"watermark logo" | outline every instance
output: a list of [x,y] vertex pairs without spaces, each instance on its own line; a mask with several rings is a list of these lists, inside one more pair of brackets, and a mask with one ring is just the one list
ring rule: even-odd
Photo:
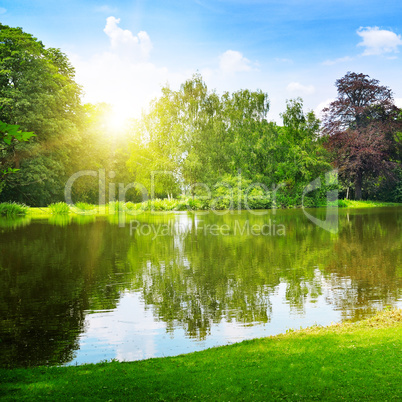
[[338,233],[338,191],[337,187],[338,181],[338,170],[336,169],[325,174],[325,183],[328,188],[334,187],[336,188],[326,191],[326,216],[325,220],[321,220],[306,211],[304,205],[305,195],[313,191],[320,189],[322,186],[320,177],[311,182],[304,188],[302,196],[302,206],[304,214],[307,218],[318,226],[327,231],[331,233]]
[[[278,236],[286,236],[286,230],[285,225],[270,219],[266,222],[261,224],[251,224],[249,220],[241,222],[235,218],[233,225],[225,224],[211,224],[207,223],[202,220],[197,220],[197,225],[194,229],[195,235],[212,236],[267,236],[271,237]],[[185,238],[191,232],[187,225],[176,222],[161,224],[155,224],[143,223],[137,220],[130,220],[130,236],[142,236],[149,237],[154,240],[161,236],[177,236]]]
[[[73,186],[80,177],[88,176],[98,180],[98,212],[104,214],[118,214],[118,222],[120,227],[125,227],[129,217],[141,214],[146,210],[152,213],[161,213],[154,210],[152,201],[155,197],[156,188],[155,183],[156,177],[162,174],[167,177],[174,176],[173,172],[165,171],[154,171],[151,175],[151,193],[149,198],[147,189],[143,184],[136,182],[127,184],[121,183],[114,183],[115,173],[111,170],[107,175],[105,169],[96,170],[83,170],[72,175],[67,182],[65,188],[65,202],[71,206],[75,207],[72,198]],[[286,183],[274,184],[270,190],[264,183],[253,183],[247,182],[247,188],[243,184],[240,170],[236,179],[237,183],[218,182],[214,187],[223,189],[224,196],[217,194],[206,183],[195,183],[190,186],[191,193],[196,189],[202,189],[203,194],[198,196],[198,200],[207,200],[208,210],[198,211],[198,215],[213,213],[217,215],[232,214],[240,214],[243,209],[254,215],[265,215],[269,213],[276,214],[276,209],[280,206],[278,200],[278,193],[285,191]],[[301,205],[304,215],[317,226],[331,233],[338,233],[338,170],[333,170],[325,174],[325,184],[318,178],[312,181],[303,189],[301,197]],[[305,209],[310,205],[306,201],[313,191],[326,191],[326,218],[322,221]],[[126,208],[126,199],[127,191],[134,189],[141,195],[142,202],[147,208]],[[149,228],[154,236],[158,237],[160,233],[170,233],[168,228]],[[268,229],[264,225],[260,228],[256,228],[256,232],[264,234]],[[130,234],[132,229],[132,223],[136,225],[140,221],[130,220]],[[186,207],[189,211],[194,209],[194,205],[187,204]],[[225,228],[221,227],[218,231],[222,236]],[[216,228],[210,228],[207,233],[214,233]],[[263,200],[262,204],[258,204],[258,200]],[[263,205],[262,209],[258,209],[258,205]],[[85,211],[81,213],[88,214],[92,212]],[[252,227],[246,230],[253,231]],[[75,208],[79,214],[79,208]]]

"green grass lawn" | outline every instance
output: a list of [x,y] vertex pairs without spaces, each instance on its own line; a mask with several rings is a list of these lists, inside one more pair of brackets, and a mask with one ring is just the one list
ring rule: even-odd
[[313,401],[329,400],[366,401],[394,401],[402,399],[402,309],[383,312],[368,320],[352,324],[338,324],[327,327],[315,327],[268,338],[253,340],[185,355],[126,363],[115,362],[73,367],[41,367],[29,369],[0,369],[2,400],[98,400],[107,401],[124,400],[165,401],[169,400],[234,401],[238,400]]
[[[27,213],[34,217],[38,217],[55,214],[66,214],[66,213],[82,215],[107,215],[114,214],[119,211],[119,208],[130,214],[130,211],[135,211],[142,210],[147,211],[151,210],[156,211],[197,210],[197,204],[193,205],[188,205],[184,202],[176,200],[169,200],[155,200],[149,203],[138,204],[128,203],[119,205],[115,203],[100,207],[95,205],[82,203],[77,203],[76,207],[69,210],[67,205],[63,203],[59,203],[53,204],[48,207],[43,207],[39,208],[33,207],[27,208]],[[381,207],[402,206],[402,203],[394,203],[378,201],[365,201],[343,200],[338,200],[336,205],[342,208],[366,208]]]
[[398,203],[385,202],[379,201],[372,201],[368,200],[364,201],[346,200],[338,200],[338,205],[339,207],[352,208],[364,208],[381,207],[394,206],[398,206],[402,205],[402,204]]

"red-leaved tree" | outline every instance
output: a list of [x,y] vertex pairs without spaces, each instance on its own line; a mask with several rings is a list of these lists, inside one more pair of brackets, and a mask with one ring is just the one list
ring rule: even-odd
[[328,148],[332,152],[335,164],[339,171],[340,176],[346,181],[354,184],[355,194],[355,199],[360,200],[362,196],[362,187],[365,180],[376,179],[381,176],[390,176],[396,165],[400,163],[401,145],[397,135],[402,126],[401,111],[394,104],[392,92],[388,87],[379,85],[379,80],[370,79],[368,75],[348,72],[344,77],[336,81],[339,96],[324,110],[323,129],[328,138]]

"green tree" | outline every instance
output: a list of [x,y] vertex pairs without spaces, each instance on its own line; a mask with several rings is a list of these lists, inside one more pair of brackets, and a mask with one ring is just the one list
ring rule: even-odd
[[399,135],[402,125],[400,117],[400,111],[394,104],[391,88],[379,85],[379,81],[371,78],[367,75],[348,72],[345,76],[337,80],[338,97],[325,109],[324,126],[324,131],[329,138],[328,147],[332,152],[334,162],[345,181],[354,183],[355,197],[358,201],[363,197],[363,187],[369,188],[372,183],[379,184],[380,180],[388,181],[392,176],[393,171],[401,169],[402,143]]
[[316,178],[325,171],[332,168],[328,161],[328,154],[323,146],[323,140],[320,134],[320,121],[316,117],[313,111],[303,112],[303,100],[299,98],[287,101],[286,110],[281,116],[283,120],[283,125],[279,139],[282,155],[282,159],[279,163],[277,180],[281,179],[292,183],[305,185]]
[[[283,127],[277,127],[277,134],[272,152],[273,182],[276,187],[280,185],[281,189],[278,194],[278,200],[281,205],[301,205],[303,191],[308,184],[319,177],[332,168],[329,162],[329,157],[328,153],[324,147],[324,140],[320,134],[320,121],[315,115],[313,111],[304,112],[303,107],[303,101],[300,97],[286,101],[286,109],[281,115],[283,122]],[[309,202],[316,206],[325,201],[326,193],[326,188],[322,187],[319,192],[315,192],[306,198],[313,198]]]
[[162,89],[162,95],[160,99],[155,100],[151,103],[150,112],[143,115],[141,119],[133,124],[131,131],[132,140],[130,145],[131,155],[127,165],[137,181],[146,187],[148,193],[154,192],[154,195],[162,197],[178,194],[180,190],[179,175],[179,170],[182,158],[183,141],[182,128],[180,125],[180,108],[178,102],[177,93],[166,87]]
[[223,176],[229,174],[236,175],[239,169],[244,170],[249,177],[255,177],[263,167],[266,151],[269,125],[265,119],[269,107],[267,95],[259,91],[242,90],[232,94],[226,93],[220,97],[214,92],[209,91],[201,76],[197,74],[183,84],[177,92],[167,87],[162,88],[162,96],[153,102],[149,113],[143,116],[133,130],[133,140],[129,165],[137,180],[149,186],[152,171],[170,171],[170,176],[161,174],[159,181],[155,180],[158,194],[177,193],[180,186],[189,187],[193,195],[197,188],[196,183],[214,184]]
[[18,169],[12,167],[7,164],[7,160],[9,160],[9,155],[13,153],[15,148],[16,144],[20,142],[24,142],[28,141],[32,137],[36,135],[31,132],[23,132],[20,130],[18,125],[13,125],[5,123],[0,121],[0,193],[5,183],[6,174],[7,175],[18,172]]
[[[284,127],[279,127],[274,123],[266,121],[269,108],[268,95],[261,91],[240,90],[233,93],[226,92],[221,96],[208,89],[201,76],[195,75],[182,85],[178,91],[174,91],[167,87],[162,89],[162,96],[153,102],[149,113],[144,115],[134,128],[130,159],[128,165],[136,179],[150,189],[152,171],[158,171],[159,177],[153,181],[159,195],[177,194],[180,186],[190,191],[192,195],[205,195],[205,186],[196,185],[203,182],[217,196],[229,199],[234,190],[232,184],[238,182],[238,175],[240,171],[244,182],[262,183],[265,187],[284,183],[288,184],[286,190],[291,197],[283,201],[285,205],[300,203],[303,188],[312,180],[331,168],[320,135],[320,123],[313,112],[304,113],[302,99],[290,100],[283,115]],[[170,175],[159,172],[170,171]],[[227,190],[222,185],[226,183]]]
[[226,150],[231,157],[229,164],[231,174],[235,176],[240,168],[245,177],[255,180],[260,179],[264,169],[266,161],[265,159],[267,148],[271,139],[269,133],[269,125],[267,122],[266,117],[269,110],[269,105],[268,94],[258,91],[240,90],[232,94],[224,93],[222,97],[223,109],[223,116],[227,133],[228,148]]
[[68,164],[75,147],[81,140],[79,130],[82,118],[82,112],[80,100],[81,90],[79,86],[74,80],[74,70],[67,58],[59,49],[47,48],[38,40],[20,28],[12,28],[0,23],[0,119],[6,123],[20,126],[22,130],[33,131],[37,136],[33,142],[16,144],[7,162],[23,173],[8,180],[4,192],[8,198],[12,198],[29,203],[42,204],[62,196],[63,184],[68,173]]

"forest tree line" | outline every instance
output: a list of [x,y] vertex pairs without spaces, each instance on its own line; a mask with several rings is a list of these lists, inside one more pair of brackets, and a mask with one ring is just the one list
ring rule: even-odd
[[[281,116],[282,126],[268,120],[269,102],[268,94],[262,91],[241,90],[220,94],[208,88],[198,73],[183,83],[177,91],[165,86],[160,97],[154,100],[140,119],[131,121],[130,126],[118,135],[108,122],[111,106],[104,104],[82,104],[82,89],[75,81],[75,72],[66,55],[58,49],[47,48],[38,40],[21,29],[0,24],[0,201],[17,201],[32,206],[44,206],[64,199],[64,187],[69,177],[79,171],[104,169],[108,181],[115,183],[140,183],[149,190],[154,176],[154,195],[159,198],[178,197],[184,193],[193,196],[205,196],[206,188],[212,189],[215,196],[226,195],[231,187],[275,188],[280,185],[281,205],[300,205],[303,191],[307,184],[334,168],[338,168],[340,197],[402,202],[402,112],[394,104],[392,91],[367,75],[349,72],[337,81],[338,98],[325,109],[322,123],[312,111],[305,112],[301,98],[289,100]],[[98,203],[98,179],[87,176],[76,180],[73,189],[73,200]],[[126,201],[139,202],[142,198],[141,192],[133,188],[127,192]],[[316,195],[317,203],[324,194]]]

